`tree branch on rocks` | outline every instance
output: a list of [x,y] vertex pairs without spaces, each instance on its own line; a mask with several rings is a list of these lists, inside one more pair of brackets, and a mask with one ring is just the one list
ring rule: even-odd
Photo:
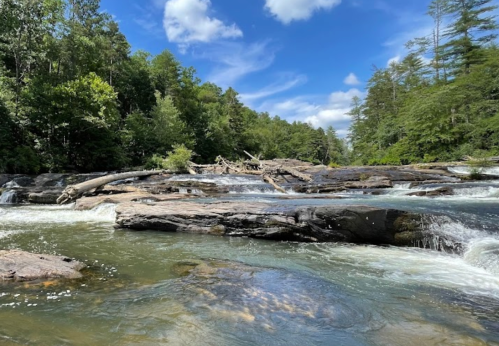
[[131,172],[115,174],[109,175],[95,179],[90,180],[76,185],[68,185],[61,195],[57,200],[57,204],[62,204],[69,203],[81,197],[84,193],[115,181],[132,178],[139,177],[143,177],[162,174],[167,171],[138,171],[136,172]]

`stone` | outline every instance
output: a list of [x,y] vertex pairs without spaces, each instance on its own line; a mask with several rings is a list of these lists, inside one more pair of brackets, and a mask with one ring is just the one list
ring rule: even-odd
[[53,189],[49,189],[39,192],[32,192],[28,194],[28,201],[29,203],[40,204],[57,204],[57,198],[61,195],[62,191],[62,188],[58,189],[55,189],[51,188]]
[[0,281],[10,281],[19,282],[39,280],[44,280],[58,278],[75,279],[83,277],[79,270],[84,269],[87,265],[64,256],[59,256],[38,254],[34,254],[18,250],[0,250]]
[[429,197],[446,196],[450,196],[454,195],[454,190],[450,187],[443,187],[433,190],[426,190],[418,191],[411,193],[407,194],[407,196]]
[[156,230],[172,232],[181,232],[257,238],[287,241],[320,242],[342,242],[364,244],[395,244],[396,233],[408,231],[416,232],[423,228],[422,215],[397,210],[376,208],[365,206],[332,206],[310,207],[279,206],[265,203],[231,202],[218,202],[205,204],[188,202],[162,202],[150,204],[125,203],[117,206],[117,228],[140,230]]
[[76,201],[75,210],[90,210],[102,204],[117,204],[130,202],[145,203],[151,203],[163,201],[186,199],[195,196],[187,194],[173,194],[159,195],[142,192],[138,192],[134,193],[127,193],[108,195],[101,195],[81,198]]

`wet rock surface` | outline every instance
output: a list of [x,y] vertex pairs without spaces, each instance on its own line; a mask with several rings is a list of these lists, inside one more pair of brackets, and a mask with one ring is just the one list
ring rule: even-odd
[[85,264],[76,261],[67,257],[39,254],[34,254],[17,250],[0,250],[0,281],[10,281],[19,282],[60,278],[72,279],[81,278],[82,274],[79,271],[85,268]]
[[[225,236],[248,237],[277,240],[315,242],[344,242],[366,244],[396,244],[396,233],[415,232],[422,230],[422,215],[409,213],[402,211],[361,206],[294,207],[290,206],[279,206],[263,203],[233,202],[203,204],[186,202],[162,202],[149,205],[132,203],[120,204],[117,209],[117,228],[140,230],[153,230],[221,235]],[[406,245],[411,245],[411,239],[407,239]],[[403,245],[401,240],[397,240],[398,245]]]

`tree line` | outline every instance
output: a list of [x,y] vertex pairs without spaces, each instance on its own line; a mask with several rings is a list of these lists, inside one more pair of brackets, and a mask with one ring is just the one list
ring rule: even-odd
[[497,9],[492,0],[432,0],[427,13],[433,21],[433,29],[430,36],[415,38],[406,44],[409,52],[400,62],[393,62],[386,68],[374,68],[374,72],[367,85],[367,95],[364,100],[354,98],[351,111],[352,122],[350,137],[353,152],[351,157],[354,163],[361,164],[382,165],[459,160],[464,156],[479,158],[499,154],[499,49],[496,44],[498,26],[493,13]]
[[23,173],[112,170],[145,165],[153,158],[164,155],[178,145],[184,145],[195,153],[193,160],[200,163],[213,163],[218,154],[233,160],[243,157],[245,150],[266,159],[281,158],[294,158],[316,163],[347,164],[348,150],[345,142],[338,138],[333,128],[315,129],[309,124],[298,122],[289,123],[285,120],[252,110],[241,103],[235,90],[231,88],[224,90],[212,83],[201,83],[193,67],[183,67],[172,53],[166,50],[155,56],[143,51],[131,52],[130,44],[110,15],[100,12],[100,0],[0,0],[0,106],[0,172]]

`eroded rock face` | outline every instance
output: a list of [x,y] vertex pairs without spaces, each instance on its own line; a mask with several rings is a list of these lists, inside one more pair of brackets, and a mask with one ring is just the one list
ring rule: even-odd
[[[279,206],[263,203],[232,202],[207,204],[184,202],[163,202],[150,205],[130,203],[119,205],[117,209],[117,228],[210,234],[230,236],[244,236],[267,239],[291,241],[320,242],[343,242],[365,244],[395,244],[396,234],[402,232],[416,232],[422,230],[422,215],[409,213],[402,211],[361,206],[340,206],[306,207]],[[402,245],[399,238],[396,243]],[[407,245],[411,245],[409,239]]]
[[61,278],[74,279],[83,277],[79,271],[87,266],[84,264],[66,257],[49,255],[34,254],[17,250],[0,250],[0,281],[13,281],[17,282],[30,281],[44,279]]

